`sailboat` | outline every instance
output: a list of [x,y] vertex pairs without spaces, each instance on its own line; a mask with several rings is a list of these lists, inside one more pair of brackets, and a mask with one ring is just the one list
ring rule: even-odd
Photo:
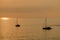
[[16,27],[20,27],[20,24],[18,22],[18,16],[16,19]]
[[47,16],[45,19],[45,26],[44,24],[43,30],[50,30],[53,29],[49,26],[47,26]]

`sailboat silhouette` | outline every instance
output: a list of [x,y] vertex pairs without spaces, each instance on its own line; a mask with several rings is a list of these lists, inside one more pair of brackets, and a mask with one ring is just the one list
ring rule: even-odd
[[45,19],[45,26],[44,24],[43,30],[50,30],[53,29],[49,26],[47,26],[47,16]]
[[18,22],[18,16],[16,19],[16,27],[20,27],[20,24]]

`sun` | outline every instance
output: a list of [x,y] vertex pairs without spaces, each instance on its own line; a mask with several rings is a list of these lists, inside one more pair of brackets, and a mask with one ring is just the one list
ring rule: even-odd
[[0,18],[3,20],[8,20],[10,18],[4,17]]

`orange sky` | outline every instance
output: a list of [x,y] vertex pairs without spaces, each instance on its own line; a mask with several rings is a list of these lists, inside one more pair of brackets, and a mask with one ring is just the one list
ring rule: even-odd
[[[0,7],[3,10],[0,12],[0,17],[2,17],[2,16],[7,16],[7,17],[16,17],[18,15],[19,17],[44,17],[47,16],[47,17],[60,17],[60,1],[59,0],[29,0],[29,1],[28,0],[0,0]],[[32,12],[28,12],[28,9],[27,12],[24,12],[24,10],[22,10],[22,12],[19,11],[20,10],[22,9],[16,10],[20,12],[17,12],[13,10],[13,11],[11,11],[12,9],[11,10],[9,8],[38,8],[37,10],[35,9],[36,11],[33,10],[31,9],[32,10]],[[36,12],[40,8],[40,10],[38,12]],[[6,10],[10,10],[10,12],[5,10]],[[7,9],[6,8],[7,8]],[[46,9],[45,9],[46,8]],[[6,10],[5,9],[6,9]],[[26,10],[26,9],[25,9]],[[30,9],[29,9],[30,10]],[[14,11],[14,12],[13,12]]]

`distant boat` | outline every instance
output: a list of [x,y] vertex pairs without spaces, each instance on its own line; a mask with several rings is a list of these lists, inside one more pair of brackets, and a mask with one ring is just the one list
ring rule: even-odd
[[43,30],[50,30],[53,29],[49,26],[47,26],[47,16],[45,19],[45,26],[44,24]]

